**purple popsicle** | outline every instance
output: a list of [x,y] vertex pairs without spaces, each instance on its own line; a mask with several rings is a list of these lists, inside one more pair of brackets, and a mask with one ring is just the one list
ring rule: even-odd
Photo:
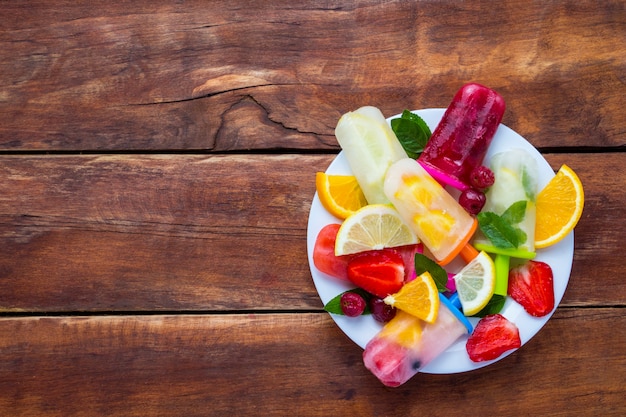
[[505,109],[504,99],[494,90],[476,83],[470,83],[465,85],[457,92],[418,160],[422,165],[435,179],[444,184],[450,185],[462,191],[470,188],[470,175],[474,169],[481,164],[491,142],[502,119]]

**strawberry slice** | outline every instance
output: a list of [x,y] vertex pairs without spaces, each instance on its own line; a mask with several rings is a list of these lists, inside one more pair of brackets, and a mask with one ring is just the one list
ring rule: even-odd
[[513,268],[509,273],[508,290],[508,294],[526,310],[531,315],[537,317],[541,317],[550,313],[555,308],[555,301],[552,269],[549,265],[543,262],[529,260],[523,264]]
[[508,350],[519,348],[521,345],[519,330],[515,324],[500,314],[495,314],[486,316],[479,321],[466,343],[466,349],[469,356],[472,361],[477,362],[485,361],[494,359],[498,357]]
[[390,249],[363,252],[352,257],[348,263],[348,277],[351,282],[368,292],[382,298],[395,293],[400,290],[404,282],[405,274],[405,266],[403,257],[396,250]]

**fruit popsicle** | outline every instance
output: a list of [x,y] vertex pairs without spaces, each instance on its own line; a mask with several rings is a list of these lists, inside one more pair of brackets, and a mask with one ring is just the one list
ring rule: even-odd
[[457,92],[434,131],[425,148],[418,160],[431,175],[443,184],[450,185],[462,191],[470,187],[470,175],[475,168],[481,164],[503,116],[505,109],[505,103],[502,97],[495,91],[476,83],[470,83],[465,85]]
[[424,169],[415,159],[405,158],[396,162],[388,169],[384,184],[384,192],[404,220],[413,230],[419,238],[432,254],[440,265],[446,265],[464,249],[477,227],[477,220],[470,216],[448,192],[434,179]]
[[476,249],[495,254],[496,278],[495,294],[506,296],[508,279],[510,257],[526,259],[532,259],[535,255],[534,241],[536,209],[535,205],[537,190],[537,175],[538,169],[536,161],[528,152],[522,149],[513,149],[495,154],[490,161],[490,169],[494,172],[495,182],[486,194],[486,201],[482,213],[495,213],[511,227],[517,240],[506,244],[502,242],[492,242],[482,233],[477,233],[474,241],[474,245]]
[[380,110],[372,106],[364,106],[354,111],[344,114],[339,120],[335,130],[335,135],[344,153],[349,166],[364,194],[368,204],[388,204],[389,202],[383,191],[383,183],[386,171],[392,163],[408,156]]
[[413,376],[455,342],[459,337],[472,332],[472,326],[466,318],[454,307],[450,304],[446,297],[440,294],[440,303],[437,319],[433,324],[429,324],[407,313],[398,310],[395,317],[387,323],[379,333],[367,343],[363,356],[364,364],[385,386],[396,387],[406,382]]

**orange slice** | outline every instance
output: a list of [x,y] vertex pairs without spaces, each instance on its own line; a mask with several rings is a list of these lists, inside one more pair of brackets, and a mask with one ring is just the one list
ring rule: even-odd
[[414,349],[419,343],[422,337],[422,322],[416,317],[400,310],[398,310],[396,314],[383,328],[379,333],[377,337],[388,338],[408,349]]
[[322,204],[331,214],[340,219],[344,219],[348,217],[359,209],[367,205],[367,201],[355,177],[348,175],[330,175],[323,172],[317,172],[316,177],[316,189],[320,200]]
[[404,285],[397,293],[385,297],[384,302],[429,323],[433,323],[437,318],[440,301],[437,287],[430,273],[426,272]]
[[584,204],[584,193],[582,183],[574,171],[566,165],[563,165],[552,179],[537,195],[536,208],[535,247],[540,249],[550,246],[560,241],[572,231],[580,219]]

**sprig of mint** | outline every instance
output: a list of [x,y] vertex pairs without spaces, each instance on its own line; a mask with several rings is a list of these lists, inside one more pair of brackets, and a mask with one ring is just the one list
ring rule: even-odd
[[525,215],[526,211],[527,201],[525,200],[521,200],[514,203],[506,209],[502,216],[503,219],[511,224],[517,224],[524,220]]
[[433,260],[422,254],[416,253],[415,256],[415,271],[418,276],[425,272],[429,272],[433,279],[439,291],[442,292],[448,291],[446,286],[448,279],[448,275],[445,269],[443,268]]
[[415,159],[422,153],[431,135],[431,131],[425,121],[418,115],[407,110],[404,110],[400,118],[391,119],[391,126],[399,141],[409,157]]
[[324,310],[330,313],[341,315],[345,315],[344,314],[341,307],[341,297],[344,293],[349,292],[353,292],[359,294],[365,300],[366,304],[365,309],[362,314],[371,314],[369,306],[369,301],[372,296],[364,290],[359,288],[355,288],[343,292],[336,296],[332,299],[324,306]]
[[513,249],[517,248],[527,240],[527,236],[525,232],[516,226],[524,219],[526,210],[526,201],[522,200],[511,205],[501,216],[493,212],[482,212],[477,215],[478,223],[481,231],[490,241],[495,247],[503,249]]

